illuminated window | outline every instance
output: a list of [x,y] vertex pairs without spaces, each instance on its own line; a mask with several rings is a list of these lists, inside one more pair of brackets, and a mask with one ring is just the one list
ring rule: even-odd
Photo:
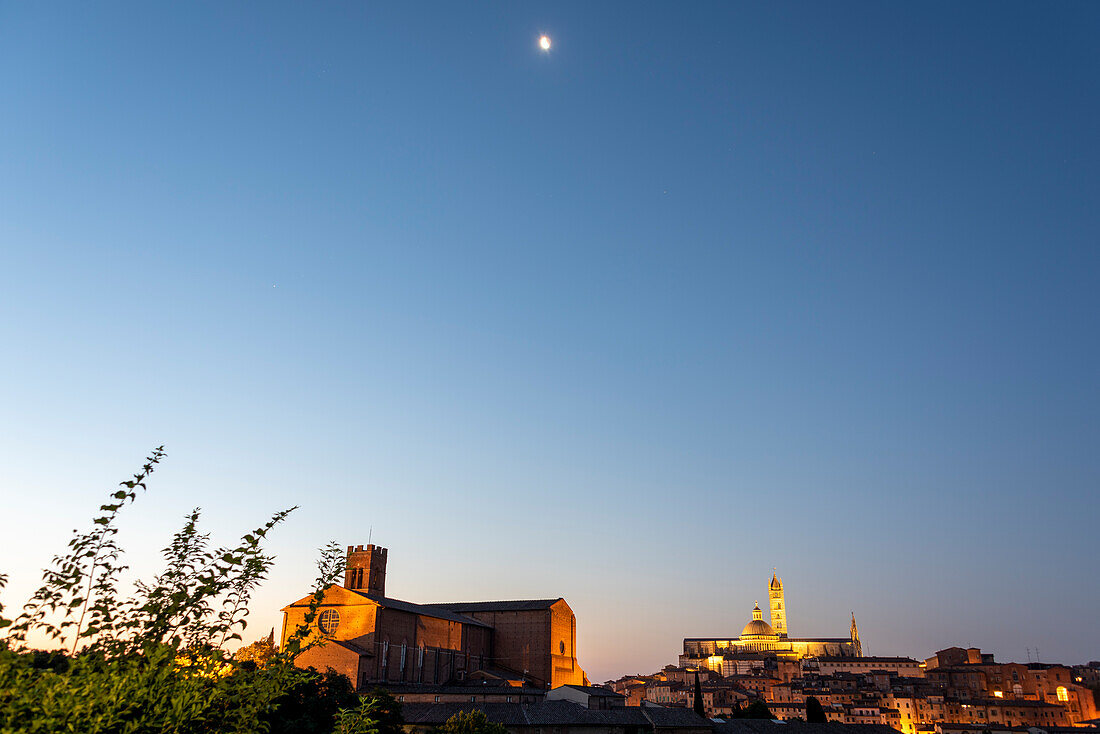
[[1068,690],[1063,686],[1058,686],[1056,690],[1057,700],[1063,702],[1068,702],[1069,698],[1068,694]]
[[322,632],[326,634],[333,634],[339,625],[339,613],[333,609],[325,610],[320,616],[319,621],[319,626]]

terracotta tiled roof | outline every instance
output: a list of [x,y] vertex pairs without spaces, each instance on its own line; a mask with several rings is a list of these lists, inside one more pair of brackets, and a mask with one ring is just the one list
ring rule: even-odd
[[553,599],[529,600],[497,601],[465,602],[432,604],[431,606],[446,609],[453,611],[468,612],[526,611],[548,609],[554,604],[561,601],[561,597]]
[[561,687],[577,690],[585,693],[591,696],[617,698],[625,698],[624,696],[609,689],[598,686],[586,686],[580,685],[566,684]]
[[450,704],[428,704],[406,703],[401,710],[407,724],[441,725],[459,711],[483,710],[489,720],[508,726],[532,726],[607,727],[612,726],[672,729],[681,728],[710,728],[710,722],[687,709],[655,707],[625,707],[606,710],[589,709],[569,701],[549,701],[535,705],[458,703]]
[[381,683],[376,685],[395,695],[412,694],[486,695],[545,696],[547,690],[543,688],[488,684],[483,685],[466,682],[460,684],[417,684],[413,683],[405,684]]
[[367,648],[351,641],[339,640],[329,640],[336,644],[360,655],[373,657],[374,653]]
[[354,593],[369,599],[383,607],[416,614],[482,627],[492,627],[484,622],[459,614],[452,610],[439,605],[430,605],[418,604],[390,598],[374,593],[370,593],[360,590],[348,590]]
[[525,707],[519,704],[495,703],[476,704],[472,703],[403,703],[401,712],[406,724],[416,724],[441,725],[457,713],[478,710],[484,712],[489,720],[507,726],[523,726],[529,724],[524,712]]
[[811,723],[795,721],[776,722],[772,720],[737,719],[732,721],[715,722],[714,730],[715,734],[898,734],[897,730],[889,726],[880,724],[846,724],[838,722],[818,723]]

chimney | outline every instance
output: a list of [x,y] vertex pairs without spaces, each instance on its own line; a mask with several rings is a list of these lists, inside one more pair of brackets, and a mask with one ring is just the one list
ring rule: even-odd
[[349,546],[347,555],[344,586],[346,589],[366,592],[385,596],[385,580],[388,549],[372,545],[360,546]]

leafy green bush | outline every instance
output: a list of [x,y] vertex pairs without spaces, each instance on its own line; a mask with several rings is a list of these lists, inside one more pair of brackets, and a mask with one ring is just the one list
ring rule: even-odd
[[270,663],[276,658],[278,649],[274,641],[274,628],[271,633],[266,637],[238,649],[233,656],[235,660],[242,663],[251,662],[257,667],[261,667]]
[[441,726],[433,730],[438,734],[507,734],[507,729],[501,724],[490,721],[484,711],[476,709],[469,711],[460,711],[451,717]]
[[[235,660],[224,648],[246,628],[247,606],[253,591],[266,576],[273,559],[262,551],[262,540],[296,508],[276,512],[271,519],[230,547],[210,548],[208,535],[198,532],[199,510],[191,512],[164,552],[165,570],[148,582],[137,582],[132,596],[119,594],[123,552],[115,541],[118,516],[135,498],[164,455],[163,447],[156,448],[133,479],[122,482],[86,533],[74,535],[65,554],[55,557],[43,577],[43,583],[16,619],[6,619],[0,609],[0,732],[126,732],[224,732],[291,731],[281,724],[294,716],[294,706],[312,695],[330,707],[308,718],[299,711],[298,720],[315,722],[317,728],[296,731],[332,731],[339,709],[358,712],[360,702],[345,677],[296,669],[292,660],[317,639],[309,634],[324,592],[342,573],[343,555],[334,542],[322,549],[314,591],[305,622],[263,665]],[[64,645],[67,653],[28,650],[27,638],[35,632]],[[0,573],[0,590],[8,579]],[[366,708],[358,718],[370,718]]]
[[376,687],[365,696],[363,707],[369,709],[376,721],[379,734],[404,734],[404,722],[401,705],[387,689]]

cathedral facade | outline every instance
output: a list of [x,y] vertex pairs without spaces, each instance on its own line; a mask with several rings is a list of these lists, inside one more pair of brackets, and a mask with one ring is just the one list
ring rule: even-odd
[[862,657],[862,649],[854,616],[852,616],[849,636],[845,638],[797,638],[788,636],[787,613],[782,582],[774,572],[768,591],[770,622],[764,620],[762,610],[757,602],[752,612],[752,616],[739,635],[717,638],[684,638],[683,653],[680,657],[680,665],[706,667],[721,672],[724,661],[741,657],[773,657],[786,660],[799,660],[806,657],[837,656],[844,657]]
[[[385,592],[387,549],[372,545],[348,547],[344,583],[326,589],[310,634],[319,643],[297,656],[295,663],[301,667],[331,668],[348,676],[357,688],[364,689],[377,684],[436,684],[472,680],[493,680],[538,687],[587,684],[587,679],[576,658],[576,617],[563,598],[529,600],[418,604],[388,597]],[[284,607],[281,646],[303,624],[312,600],[308,595]]]

